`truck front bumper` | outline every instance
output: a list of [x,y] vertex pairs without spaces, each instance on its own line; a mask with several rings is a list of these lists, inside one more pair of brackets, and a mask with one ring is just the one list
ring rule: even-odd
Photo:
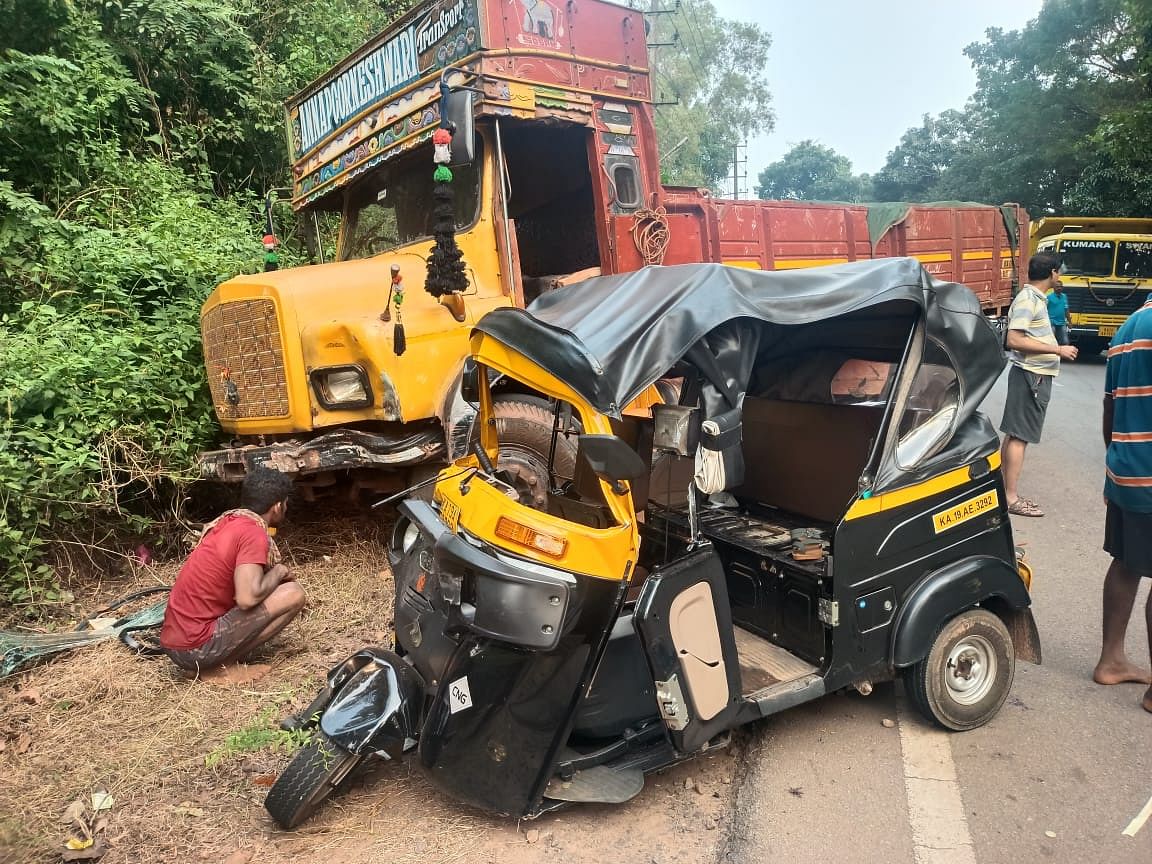
[[361,469],[401,468],[444,459],[446,452],[443,434],[438,425],[431,424],[417,428],[406,427],[394,433],[380,433],[346,429],[329,432],[307,440],[292,440],[264,445],[244,445],[202,453],[199,462],[201,476],[206,479],[229,482],[240,482],[253,467],[264,466],[285,473],[303,477],[331,471],[345,471]]

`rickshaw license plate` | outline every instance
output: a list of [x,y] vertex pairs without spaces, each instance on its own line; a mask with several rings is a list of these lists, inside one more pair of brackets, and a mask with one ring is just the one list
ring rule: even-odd
[[445,499],[442,505],[440,514],[441,518],[453,533],[457,532],[460,515],[460,509],[453,501]]
[[1105,337],[1103,336],[1111,337],[1116,335],[1118,329],[1118,325],[1112,325],[1108,326],[1098,326],[1098,336]]
[[981,514],[998,507],[998,493],[993,490],[972,498],[946,510],[933,514],[934,529],[936,534],[950,529]]

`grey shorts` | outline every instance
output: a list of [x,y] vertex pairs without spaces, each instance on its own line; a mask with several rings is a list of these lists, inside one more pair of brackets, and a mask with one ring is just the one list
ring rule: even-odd
[[207,670],[238,659],[256,647],[255,641],[271,618],[264,602],[247,611],[234,607],[217,620],[213,633],[206,643],[196,648],[182,649],[164,649],[164,653],[180,668],[192,672]]
[[1000,431],[1009,436],[1033,444],[1040,442],[1046,412],[1051,396],[1054,376],[1029,373],[1014,364],[1010,367],[1004,411]]

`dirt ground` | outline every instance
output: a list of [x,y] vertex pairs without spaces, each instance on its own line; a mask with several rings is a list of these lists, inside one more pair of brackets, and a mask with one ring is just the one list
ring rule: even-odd
[[[275,828],[262,806],[267,789],[290,758],[293,742],[276,728],[279,718],[310,701],[328,668],[365,643],[388,644],[391,629],[392,583],[384,551],[385,525],[366,516],[351,520],[321,513],[286,527],[277,539],[310,598],[309,609],[258,658],[254,681],[221,684],[183,678],[165,659],[137,657],[116,641],[83,648],[0,683],[0,862],[59,862],[67,840],[78,834],[75,815],[92,831],[102,864],[186,861],[245,862],[325,862],[329,864],[472,862],[592,864],[609,857],[623,864],[714,861],[722,852],[733,793],[743,773],[740,744],[652,776],[638,799],[619,807],[572,807],[527,823],[492,818],[452,801],[427,783],[415,765],[374,763],[297,832]],[[76,617],[141,587],[171,584],[178,561],[138,567],[128,576],[88,587],[74,586]]]

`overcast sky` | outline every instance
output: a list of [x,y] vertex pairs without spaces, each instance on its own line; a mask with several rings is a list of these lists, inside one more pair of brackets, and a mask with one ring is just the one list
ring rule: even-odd
[[767,71],[776,119],[774,132],[748,143],[747,181],[741,180],[741,190],[754,190],[758,173],[799,141],[812,138],[851,159],[854,173],[876,172],[909,126],[918,125],[923,114],[962,107],[975,88],[975,75],[963,48],[982,39],[987,28],[1019,29],[1038,14],[1043,0],[711,0],[722,18],[754,22],[773,36]]

